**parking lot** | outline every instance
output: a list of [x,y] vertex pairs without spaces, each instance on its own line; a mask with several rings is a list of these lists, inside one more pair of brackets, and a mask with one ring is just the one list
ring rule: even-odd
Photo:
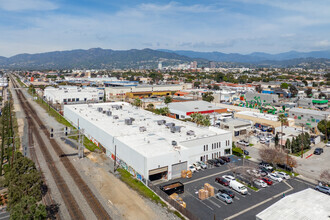
[[[249,188],[248,189],[248,195],[243,195],[233,190],[235,196],[233,199],[233,203],[228,204],[214,197],[210,197],[204,200],[200,200],[198,197],[198,190],[204,187],[204,183],[208,183],[215,188],[215,194],[220,189],[227,187],[215,182],[215,178],[225,175],[233,175],[230,169],[230,165],[227,164],[219,167],[213,167],[194,173],[192,178],[188,179],[179,179],[173,180],[167,183],[179,181],[183,183],[185,192],[180,195],[186,203],[188,210],[201,219],[226,219],[255,219],[255,215],[280,199],[285,195],[305,189],[309,187],[315,187],[311,184],[296,178],[287,180],[280,182],[274,182],[273,185],[255,191]],[[231,161],[239,166],[242,166],[242,160],[234,156],[231,156]]]

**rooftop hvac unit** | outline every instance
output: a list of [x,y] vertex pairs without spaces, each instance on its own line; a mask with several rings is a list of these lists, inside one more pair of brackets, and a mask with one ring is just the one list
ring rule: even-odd
[[172,146],[177,146],[177,142],[173,140],[172,142]]
[[181,127],[179,126],[173,126],[171,127],[170,128],[172,133],[182,132],[181,131]]
[[114,114],[113,119],[119,119],[119,118],[116,114],[115,116]]
[[107,111],[103,110],[103,114],[106,114],[106,112]]
[[146,127],[143,126],[139,128],[140,132],[142,132],[146,131]]
[[102,107],[98,107],[97,110],[98,112],[102,112],[103,110],[103,108]]
[[187,130],[187,135],[191,136],[195,135],[195,132],[193,130],[189,130],[188,132]]
[[111,116],[112,114],[112,112],[108,110],[106,113],[107,116]]
[[131,121],[135,121],[135,118],[131,117],[130,118]]
[[167,123],[165,124],[167,128],[171,128],[171,127],[175,126],[175,123],[169,122],[171,123]]
[[125,119],[125,124],[128,125],[132,125],[132,120],[130,119]]
[[161,125],[166,124],[166,120],[158,120],[157,123],[159,125]]

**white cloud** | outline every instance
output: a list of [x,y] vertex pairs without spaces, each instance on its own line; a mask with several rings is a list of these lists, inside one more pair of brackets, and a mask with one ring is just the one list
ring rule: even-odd
[[328,40],[322,40],[317,42],[314,44],[318,47],[329,47],[330,45],[330,41]]
[[27,10],[40,11],[54,10],[58,8],[58,6],[54,3],[48,0],[0,0],[0,9],[2,9],[8,11],[23,11]]

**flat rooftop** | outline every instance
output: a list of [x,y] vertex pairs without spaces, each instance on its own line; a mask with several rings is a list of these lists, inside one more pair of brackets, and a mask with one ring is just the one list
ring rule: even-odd
[[[278,116],[276,115],[272,115],[264,113],[253,112],[249,111],[240,111],[242,112],[238,112],[235,114],[248,116],[261,119],[265,119],[271,121],[278,121]],[[286,118],[289,120],[294,120],[291,118]]]
[[[132,106],[127,103],[121,102],[115,102],[111,103],[86,104],[74,105],[65,105],[64,110],[64,116],[67,117],[66,113],[66,109],[69,109],[79,116],[85,119],[100,129],[139,152],[147,157],[151,157],[159,155],[166,154],[170,152],[175,152],[171,142],[175,140],[182,149],[189,149],[189,142],[193,140],[201,140],[207,137],[230,133],[231,132],[213,127],[199,127],[195,124],[190,122],[185,122],[167,117],[154,114],[154,113]],[[175,126],[181,126],[181,132],[173,133],[164,125],[158,125],[157,120],[166,120],[166,123],[175,123]],[[113,116],[108,116],[102,112],[97,111],[98,108],[103,108],[103,111],[111,110]],[[135,118],[131,125],[125,124],[125,120],[130,118]],[[121,105],[123,109],[117,109],[111,107],[115,105]],[[191,130],[194,131],[195,135],[187,135],[187,131]],[[146,131],[142,132],[140,131],[140,127],[145,127]],[[114,119],[114,115],[118,115],[118,119]]]
[[224,108],[216,106],[209,102],[203,101],[187,101],[185,102],[173,102],[168,104],[169,109],[178,110],[178,111],[187,112],[191,112],[208,111],[213,110],[224,109]]
[[330,115],[330,112],[324,111],[313,110],[300,108],[293,108],[288,111],[290,112],[295,112],[305,114],[310,114],[327,116]]

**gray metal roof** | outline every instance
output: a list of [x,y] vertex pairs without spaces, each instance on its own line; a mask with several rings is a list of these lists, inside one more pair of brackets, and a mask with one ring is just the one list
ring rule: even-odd
[[326,116],[330,115],[330,112],[324,111],[320,111],[307,109],[299,108],[293,108],[289,110],[290,113],[294,112],[299,113],[306,114],[321,115]]
[[213,110],[222,109],[224,108],[219,107],[214,105],[209,102],[203,101],[189,101],[185,102],[177,102],[169,103],[168,106],[171,111],[171,109],[184,112],[195,112]]

